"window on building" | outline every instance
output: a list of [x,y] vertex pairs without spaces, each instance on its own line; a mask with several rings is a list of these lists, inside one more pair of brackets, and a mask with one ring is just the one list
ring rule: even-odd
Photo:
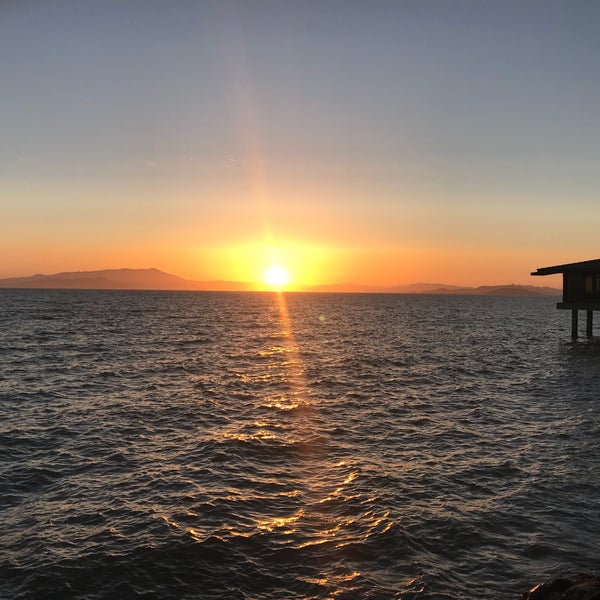
[[592,295],[593,293],[593,277],[592,275],[588,275],[585,279],[585,291],[586,295]]

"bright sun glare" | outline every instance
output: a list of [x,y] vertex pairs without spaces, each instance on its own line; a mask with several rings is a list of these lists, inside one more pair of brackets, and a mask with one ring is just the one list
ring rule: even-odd
[[288,281],[289,277],[287,271],[281,267],[277,265],[273,265],[265,271],[264,276],[264,281],[269,285],[276,287],[281,287],[285,285]]

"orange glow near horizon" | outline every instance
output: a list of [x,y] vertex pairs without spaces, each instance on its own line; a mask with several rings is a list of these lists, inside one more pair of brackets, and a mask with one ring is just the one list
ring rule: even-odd
[[[184,275],[192,279],[208,279],[246,282],[258,290],[301,291],[310,286],[345,284],[380,286],[406,285],[420,282],[475,287],[483,285],[506,285],[511,284],[562,287],[560,276],[533,278],[529,274],[537,267],[552,263],[552,258],[537,255],[523,256],[517,252],[497,252],[493,249],[453,248],[392,247],[388,248],[375,245],[359,247],[339,247],[304,244],[295,241],[270,245],[258,242],[214,248],[208,252],[200,250],[195,259],[196,264],[211,264],[212,272],[196,274],[191,263]],[[270,272],[275,264],[281,270],[278,276]],[[276,280],[286,272],[287,280]]]
[[[311,286],[349,283],[386,286],[401,285],[421,282],[470,286],[511,284],[562,287],[560,275],[533,279],[528,273],[542,266],[578,261],[584,254],[551,254],[537,249],[528,254],[496,248],[453,248],[412,246],[386,247],[366,242],[360,246],[320,245],[313,240],[287,240],[250,241],[246,236],[237,242],[234,236],[227,245],[196,246],[196,240],[174,241],[169,240],[154,244],[112,243],[88,245],[65,242],[58,248],[40,238],[26,247],[3,243],[4,257],[0,277],[27,277],[36,273],[51,274],[61,272],[127,268],[138,269],[153,267],[165,272],[195,281],[235,281],[250,284],[249,289],[275,290],[265,277],[267,270],[275,264],[288,273],[285,291],[299,291]],[[11,254],[18,254],[18,259],[8,259]]]
[[330,271],[330,251],[319,247],[290,242],[284,244],[255,242],[225,247],[215,248],[211,251],[211,263],[220,275],[216,278],[252,283],[261,289],[283,288],[290,290],[322,283]]

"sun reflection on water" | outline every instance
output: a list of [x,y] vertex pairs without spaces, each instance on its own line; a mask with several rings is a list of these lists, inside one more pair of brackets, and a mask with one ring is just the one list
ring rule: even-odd
[[[232,365],[230,376],[235,385],[234,389],[244,403],[243,412],[236,410],[228,420],[204,434],[205,438],[222,447],[224,465],[228,462],[229,453],[265,457],[252,465],[253,472],[233,471],[230,476],[230,486],[225,493],[212,497],[208,504],[209,516],[214,509],[219,516],[215,521],[198,509],[196,518],[189,521],[183,512],[161,517],[168,526],[183,532],[198,544],[217,539],[244,539],[279,549],[310,553],[312,574],[303,579],[308,583],[325,588],[329,598],[345,592],[357,584],[352,582],[362,577],[360,571],[348,569],[348,561],[364,552],[363,545],[373,535],[384,533],[394,526],[389,511],[382,514],[371,508],[376,499],[361,490],[361,471],[351,459],[330,461],[327,456],[327,436],[322,415],[311,398],[313,392],[306,383],[305,366],[296,337],[285,294],[273,293],[274,317],[254,348],[241,353]],[[210,495],[210,483],[201,493]]]

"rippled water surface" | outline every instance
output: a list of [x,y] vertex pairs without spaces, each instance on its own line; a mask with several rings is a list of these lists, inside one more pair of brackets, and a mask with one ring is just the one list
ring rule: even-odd
[[380,295],[344,295],[0,290],[0,597],[36,599],[157,598],[297,599],[304,598],[514,598],[552,572],[597,569],[600,543],[600,349],[595,342],[570,343],[570,316],[554,308],[554,299]]

